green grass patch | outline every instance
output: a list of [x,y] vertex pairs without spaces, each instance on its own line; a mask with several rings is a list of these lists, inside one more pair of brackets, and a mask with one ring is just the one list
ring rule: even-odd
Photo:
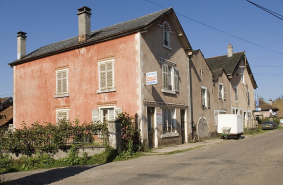
[[89,156],[85,152],[82,157],[78,156],[77,148],[72,147],[69,152],[68,157],[56,160],[52,158],[48,153],[41,154],[39,153],[34,156],[30,157],[23,156],[19,159],[13,159],[8,155],[1,155],[0,160],[0,173],[7,173],[21,171],[25,171],[39,169],[45,169],[57,167],[63,167],[83,165],[101,164],[116,161],[121,161],[136,158],[145,155],[140,152],[135,152],[130,155],[121,155],[118,151],[110,147],[106,147],[104,152],[102,153],[91,156]]
[[207,145],[202,145],[200,146],[199,146],[192,148],[180,150],[173,151],[171,152],[167,152],[162,155],[170,155],[179,153],[186,152],[192,150],[198,149]]

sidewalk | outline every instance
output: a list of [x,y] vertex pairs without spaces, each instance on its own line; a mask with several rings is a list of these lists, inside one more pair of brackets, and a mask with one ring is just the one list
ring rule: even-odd
[[[214,138],[212,139],[206,140],[201,142],[191,143],[179,144],[181,145],[167,146],[162,148],[152,149],[152,151],[150,152],[145,153],[145,154],[150,155],[156,155],[165,154],[167,153],[176,151],[181,150],[186,150],[191,149],[196,147],[205,146],[209,146],[222,143],[236,141],[238,140],[232,139],[225,140],[218,138]],[[250,136],[243,136],[244,138],[242,139],[245,139],[249,137]]]

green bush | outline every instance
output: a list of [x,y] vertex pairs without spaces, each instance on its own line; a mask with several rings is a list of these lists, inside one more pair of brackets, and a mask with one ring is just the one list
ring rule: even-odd
[[107,140],[108,134],[107,123],[96,122],[96,124],[90,123],[83,123],[81,126],[78,119],[74,122],[70,122],[66,120],[61,120],[58,125],[54,125],[50,123],[46,123],[40,124],[36,122],[29,127],[24,122],[21,129],[17,129],[12,133],[7,133],[3,130],[0,130],[0,147],[8,150],[8,151],[17,155],[22,154],[22,155],[31,156],[37,152],[54,154],[60,149],[66,150],[70,148],[71,144],[80,145],[85,145],[94,144],[94,139],[93,135],[102,134],[105,139],[103,144],[107,145]]

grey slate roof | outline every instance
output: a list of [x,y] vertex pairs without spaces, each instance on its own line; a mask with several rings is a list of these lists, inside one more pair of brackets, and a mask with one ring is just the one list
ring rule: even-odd
[[206,61],[213,73],[215,73],[212,71],[218,72],[219,69],[224,69],[227,74],[232,74],[237,66],[240,60],[244,54],[244,52],[237,52],[239,53],[234,53],[232,57],[229,57],[226,55],[215,57],[210,58],[206,58]]
[[[121,36],[129,32],[136,30],[140,28],[143,28],[151,25],[151,23],[161,16],[171,12],[174,9],[170,8],[168,8],[163,10],[159,11],[140,17],[124,22],[107,27],[97,30],[91,32],[91,35],[89,39],[85,42],[83,43],[88,43],[93,42],[112,37],[113,36],[121,35]],[[82,43],[78,41],[78,36],[72,38],[64,40],[48,45],[41,47],[38,49],[28,54],[20,60],[16,60],[8,65],[12,66],[22,62],[19,61],[27,60],[31,59],[35,57],[53,52],[64,49],[74,46],[82,44]]]
[[[220,69],[224,69],[225,73],[228,75],[233,75],[242,57],[245,56],[245,52],[239,52],[237,53],[233,53],[233,56],[231,57],[226,56],[228,55],[219,56],[205,59],[207,63],[213,74],[213,75],[217,76],[217,73],[219,76],[219,71]],[[252,82],[254,89],[255,89],[258,87],[253,75],[250,67],[247,61],[247,70]]]

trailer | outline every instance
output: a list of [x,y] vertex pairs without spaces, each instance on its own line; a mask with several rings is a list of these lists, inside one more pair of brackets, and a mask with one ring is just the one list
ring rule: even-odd
[[222,135],[226,130],[230,128],[229,134],[228,137],[231,136],[235,136],[239,139],[243,133],[243,128],[244,130],[243,123],[243,117],[242,115],[230,114],[219,114],[218,116],[217,133]]

